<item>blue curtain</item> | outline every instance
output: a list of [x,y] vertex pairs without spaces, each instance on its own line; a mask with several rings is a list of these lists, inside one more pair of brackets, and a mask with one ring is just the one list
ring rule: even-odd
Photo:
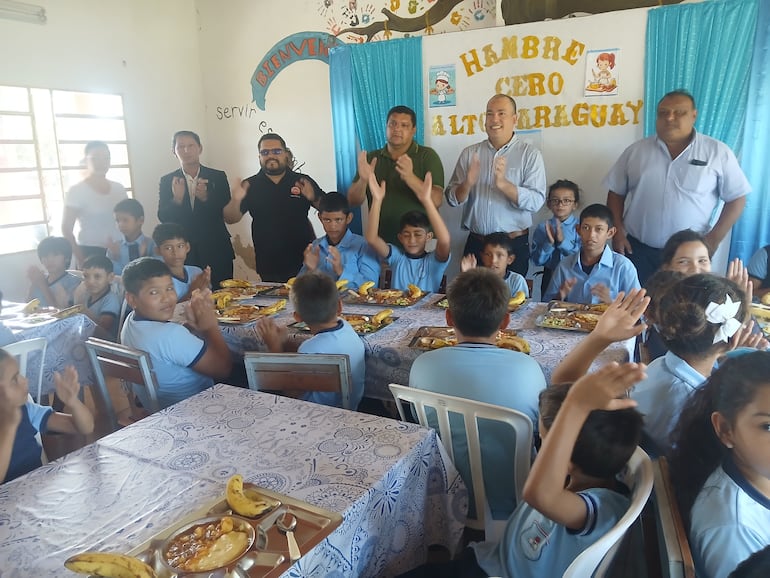
[[[423,110],[422,55],[422,37],[409,38],[360,44],[348,44],[331,49],[329,54],[331,102],[337,176],[337,189],[341,192],[346,192],[356,172],[358,144],[362,149],[369,150],[383,147],[385,143],[385,123],[388,110],[396,105],[407,105],[418,113],[416,141],[423,142],[424,130],[420,117]],[[360,234],[361,230],[360,211],[355,211],[351,229]]]
[[746,208],[733,230],[730,252],[731,257],[739,257],[745,261],[759,248],[767,245],[770,240],[770,108],[767,101],[770,96],[770,2],[762,0],[757,18],[757,28],[753,51],[753,59],[748,96],[748,109],[744,131],[741,164],[753,188],[753,192],[748,196]]
[[747,105],[747,96],[757,15],[758,0],[712,0],[700,3],[668,6],[650,10],[648,15],[645,75],[645,135],[655,134],[656,104],[664,94],[672,90],[683,88],[693,93],[698,111],[696,129],[726,143],[734,152],[739,153]]

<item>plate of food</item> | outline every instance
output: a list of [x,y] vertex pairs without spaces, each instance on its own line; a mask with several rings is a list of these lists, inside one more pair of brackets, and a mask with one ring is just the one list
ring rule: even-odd
[[[344,319],[350,324],[357,334],[364,335],[374,333],[386,327],[398,319],[400,317],[393,317],[393,309],[387,309],[373,316],[358,314],[343,313],[339,316]],[[303,332],[310,332],[309,327],[303,322],[296,322],[288,325],[288,327]]]
[[548,303],[548,311],[557,312],[587,312],[597,314],[601,314],[605,312],[610,305],[606,303],[590,304],[575,303],[557,300],[553,300]]
[[238,305],[228,305],[222,309],[218,309],[218,319],[220,323],[231,324],[246,324],[251,323],[262,317],[270,316],[284,309],[286,305],[286,299],[281,299],[272,305],[268,306],[246,305],[242,304]]
[[[457,339],[453,328],[449,327],[439,327],[423,326],[418,329],[409,346],[416,349],[430,350],[453,346],[457,344]],[[530,344],[514,330],[510,329],[507,329],[498,331],[497,340],[498,347],[529,354],[530,352]]]
[[586,311],[564,311],[557,308],[540,315],[536,318],[535,325],[540,327],[551,328],[573,331],[591,332],[596,326],[602,314]]
[[[291,289],[297,277],[292,277],[282,284],[268,287],[261,292],[261,295],[275,297],[290,297]],[[336,282],[337,289],[340,291],[346,291],[349,281],[345,279],[341,279]]]
[[342,299],[344,303],[360,305],[379,305],[403,307],[411,306],[423,298],[427,294],[418,287],[412,284],[408,285],[408,290],[404,291],[396,289],[379,289],[374,287],[375,283],[372,280],[361,285],[358,291],[348,290]]
[[[525,293],[523,291],[519,291],[509,299],[508,308],[508,312],[514,312],[527,302]],[[448,300],[446,296],[440,296],[440,298],[433,303],[434,306],[445,309],[448,309]]]

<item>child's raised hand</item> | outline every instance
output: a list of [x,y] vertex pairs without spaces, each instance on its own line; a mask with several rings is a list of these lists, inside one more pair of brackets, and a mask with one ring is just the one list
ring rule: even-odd
[[591,288],[591,294],[599,298],[600,302],[605,303],[611,303],[612,299],[610,291],[608,286],[602,283],[598,283]]
[[461,271],[464,272],[476,268],[477,264],[477,260],[475,254],[471,253],[464,256],[461,260],[460,267],[461,265]]
[[564,235],[561,221],[558,219],[554,219],[555,228],[553,233],[555,238],[556,242],[561,243],[564,241]]
[[264,317],[259,319],[256,325],[256,329],[257,333],[265,343],[269,351],[274,352],[282,352],[284,343],[288,336],[288,332],[286,328],[277,325],[274,320],[268,317]]
[[190,287],[192,291],[197,290],[208,289],[211,284],[211,270],[210,266],[208,266],[190,282]]
[[369,189],[373,199],[374,200],[382,201],[386,194],[386,182],[384,181],[378,182],[377,178],[373,171],[369,174],[368,181]]
[[54,372],[54,382],[57,395],[66,406],[72,405],[75,401],[79,401],[77,397],[80,391],[80,386],[76,369],[72,366],[67,366],[62,373]]
[[304,252],[304,256],[303,260],[304,264],[309,270],[313,271],[317,269],[319,265],[320,259],[320,246],[316,245],[315,247],[311,242],[306,248]]
[[595,372],[584,376],[577,380],[570,389],[565,402],[577,405],[584,410],[589,412],[595,410],[617,410],[635,407],[637,402],[627,397],[632,386],[646,377],[646,368],[645,364],[629,363],[619,364],[615,362],[611,362]]
[[341,254],[337,247],[331,246],[329,248],[329,255],[327,258],[331,265],[335,273],[338,277],[343,273],[344,267]]
[[548,241],[551,245],[555,244],[555,236],[553,228],[550,219],[545,222],[545,230]]
[[577,282],[577,278],[571,278],[565,279],[561,286],[559,290],[560,299],[565,300]]
[[192,291],[190,300],[185,310],[185,314],[188,324],[198,331],[207,331],[213,329],[218,330],[218,320],[213,300],[211,298],[211,291],[207,287],[203,289],[196,289]]
[[611,342],[622,341],[639,335],[647,325],[637,323],[649,304],[650,300],[645,289],[632,289],[627,295],[621,292],[601,316],[592,334]]
[[750,319],[747,323],[743,323],[734,335],[730,338],[729,342],[728,351],[740,348],[749,348],[761,350],[767,349],[770,345],[761,332],[757,333],[753,333],[753,329],[755,324],[754,320]]
[[111,259],[118,260],[120,257],[120,246],[121,246],[120,242],[116,241],[111,237],[109,237],[107,243],[107,257]]
[[47,282],[46,277],[42,270],[37,267],[33,265],[28,268],[27,272],[27,276],[31,284],[39,287],[43,286],[47,286]]

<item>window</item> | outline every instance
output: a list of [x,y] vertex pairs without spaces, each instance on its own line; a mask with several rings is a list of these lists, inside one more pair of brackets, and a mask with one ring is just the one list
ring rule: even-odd
[[34,249],[41,239],[49,235],[60,235],[64,193],[84,177],[83,151],[87,141],[98,140],[106,142],[110,148],[112,163],[108,178],[121,183],[130,193],[131,183],[122,96],[116,95],[4,86],[0,86],[0,255]]

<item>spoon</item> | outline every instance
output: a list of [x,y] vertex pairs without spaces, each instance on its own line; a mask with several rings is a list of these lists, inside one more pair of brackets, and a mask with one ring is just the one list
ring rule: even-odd
[[301,554],[293,532],[297,524],[297,518],[287,510],[283,515],[276,520],[276,525],[280,531],[286,534],[289,551],[289,557],[292,562],[298,560],[301,556]]

